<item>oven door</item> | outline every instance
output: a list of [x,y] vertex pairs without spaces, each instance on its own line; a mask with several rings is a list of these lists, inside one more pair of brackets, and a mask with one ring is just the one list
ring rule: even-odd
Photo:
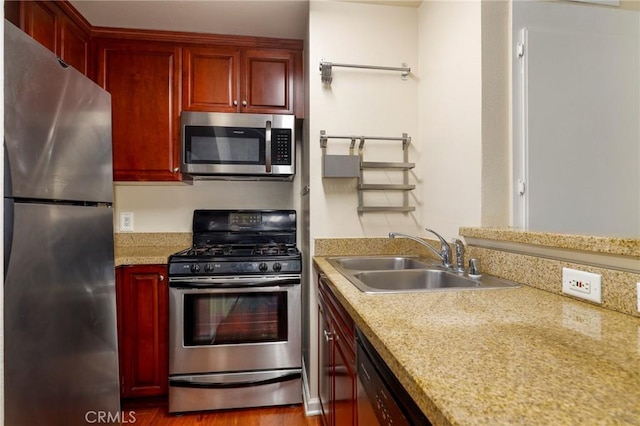
[[[301,364],[301,312],[300,277],[295,278],[258,280],[231,278],[226,281],[217,279],[214,287],[209,283],[204,289],[202,280],[170,284],[170,336],[169,375],[175,375],[299,368]],[[242,286],[238,286],[238,281],[243,281]]]

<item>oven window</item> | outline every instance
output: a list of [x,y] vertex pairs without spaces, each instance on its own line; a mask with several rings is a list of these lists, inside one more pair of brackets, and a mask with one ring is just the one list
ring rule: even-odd
[[257,138],[205,137],[195,136],[191,140],[191,160],[194,162],[210,162],[218,164],[233,163],[249,163],[260,164],[260,140]]
[[202,346],[283,341],[287,341],[287,292],[260,293],[189,294],[184,295],[184,346]]
[[258,128],[236,128],[212,126],[185,126],[185,158],[188,163],[221,164],[250,164],[259,165],[264,164],[264,134],[265,130]]

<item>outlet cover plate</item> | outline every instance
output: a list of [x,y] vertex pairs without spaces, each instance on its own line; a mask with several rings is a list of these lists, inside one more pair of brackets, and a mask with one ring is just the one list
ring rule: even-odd
[[119,218],[119,230],[122,232],[133,232],[134,228],[134,214],[131,212],[121,212]]
[[601,294],[601,275],[573,269],[567,268],[562,268],[562,288],[564,293],[600,304],[602,303]]

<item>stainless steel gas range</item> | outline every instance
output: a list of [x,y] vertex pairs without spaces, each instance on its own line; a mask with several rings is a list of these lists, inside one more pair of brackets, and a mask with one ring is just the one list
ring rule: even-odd
[[301,362],[301,256],[296,246],[296,212],[288,210],[195,210],[193,220],[193,247],[169,257],[170,326],[169,363],[169,413],[193,411],[294,404],[302,403]]

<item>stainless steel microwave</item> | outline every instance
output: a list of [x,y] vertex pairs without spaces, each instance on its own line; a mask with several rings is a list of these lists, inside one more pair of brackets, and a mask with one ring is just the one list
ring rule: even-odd
[[291,115],[231,113],[181,112],[181,172],[197,178],[230,179],[292,179],[295,172],[295,116]]

